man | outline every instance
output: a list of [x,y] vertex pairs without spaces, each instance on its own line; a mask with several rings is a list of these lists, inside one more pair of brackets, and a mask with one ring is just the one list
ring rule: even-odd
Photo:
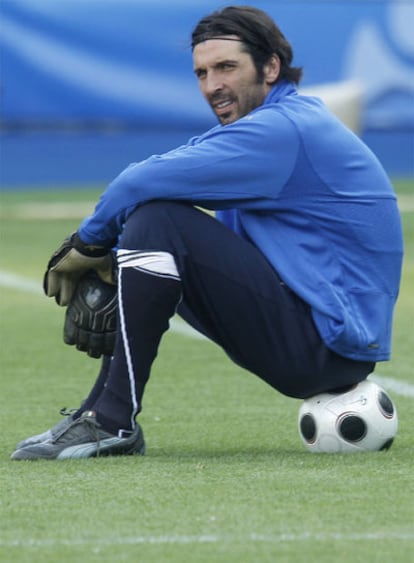
[[[194,69],[202,93],[221,124],[172,152],[130,165],[107,187],[93,214],[82,222],[76,234],[66,240],[50,260],[45,281],[47,294],[66,306],[83,271],[94,268],[104,280],[112,281],[111,249],[119,240],[117,253],[119,318],[114,353],[87,400],[77,413],[42,435],[26,439],[12,455],[13,459],[60,459],[122,454],[144,453],[145,445],[141,429],[135,419],[141,409],[144,390],[163,333],[175,312],[222,347],[233,360],[285,395],[302,399],[328,390],[343,390],[365,379],[374,369],[376,362],[389,359],[393,309],[398,294],[402,255],[402,235],[395,195],[384,171],[369,149],[315,98],[298,96],[295,86],[301,78],[301,69],[292,66],[292,48],[271,19],[262,10],[246,7],[228,7],[200,20],[192,35]],[[194,207],[216,210],[216,219]]]

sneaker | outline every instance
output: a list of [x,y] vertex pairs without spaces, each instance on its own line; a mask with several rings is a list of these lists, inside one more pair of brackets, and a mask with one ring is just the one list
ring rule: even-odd
[[48,440],[52,440],[59,434],[64,430],[69,427],[74,420],[74,414],[79,410],[75,408],[71,409],[63,408],[59,411],[61,415],[66,417],[65,419],[61,420],[52,427],[44,432],[36,435],[31,436],[19,442],[16,447],[16,450],[24,448],[30,445],[38,444]]
[[53,438],[46,441],[15,450],[10,459],[17,460],[54,459],[79,459],[99,456],[145,454],[145,443],[142,430],[139,425],[126,437],[120,437],[105,431],[96,420],[96,414],[92,411],[86,411],[66,428]]

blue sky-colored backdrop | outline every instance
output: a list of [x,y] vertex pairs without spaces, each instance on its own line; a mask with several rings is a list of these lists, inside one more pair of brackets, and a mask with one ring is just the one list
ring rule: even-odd
[[[191,30],[200,17],[224,5],[214,1],[122,0],[1,0],[1,85],[0,96],[2,157],[0,179],[3,185],[108,181],[132,160],[139,160],[154,152],[163,152],[214,125],[215,121],[199,92],[192,71],[191,51],[189,45]],[[414,175],[414,2],[410,0],[301,0],[249,2],[268,12],[279,25],[294,48],[296,64],[304,67],[304,86],[351,79],[360,81],[363,91],[363,136],[383,162],[390,174]]]

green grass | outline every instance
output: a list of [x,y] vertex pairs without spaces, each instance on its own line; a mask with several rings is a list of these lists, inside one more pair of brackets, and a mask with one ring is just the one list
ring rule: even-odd
[[[1,382],[0,509],[0,559],[6,563],[36,562],[43,563],[137,561],[146,563],[217,562],[383,562],[405,563],[411,560],[414,546],[414,502],[412,471],[413,434],[412,429],[413,398],[393,394],[399,413],[400,427],[397,439],[390,452],[350,455],[315,455],[304,451],[297,434],[296,421],[299,402],[279,395],[256,378],[234,366],[215,345],[170,331],[164,338],[145,396],[144,409],[140,416],[149,449],[145,457],[56,462],[13,462],[8,459],[17,441],[31,433],[42,431],[58,420],[58,408],[76,406],[89,391],[100,363],[61,343],[63,310],[40,294],[40,282],[47,258],[64,236],[78,226],[78,219],[24,219],[28,203],[47,205],[54,202],[95,201],[98,191],[85,190],[77,192],[26,192],[1,194],[1,269],[39,282],[39,294],[2,287],[0,302]],[[403,212],[406,248],[403,282],[396,314],[393,361],[377,366],[381,375],[412,382],[414,297],[414,212]],[[396,183],[398,192],[412,198],[414,191],[413,182]]]

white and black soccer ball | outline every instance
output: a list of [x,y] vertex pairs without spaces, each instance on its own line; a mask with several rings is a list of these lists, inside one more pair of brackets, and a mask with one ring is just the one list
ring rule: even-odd
[[299,410],[298,421],[299,434],[306,448],[313,452],[336,453],[345,453],[387,450],[391,445],[398,430],[398,419],[396,407],[387,392],[371,380],[365,380],[344,393],[324,393],[304,400]]

